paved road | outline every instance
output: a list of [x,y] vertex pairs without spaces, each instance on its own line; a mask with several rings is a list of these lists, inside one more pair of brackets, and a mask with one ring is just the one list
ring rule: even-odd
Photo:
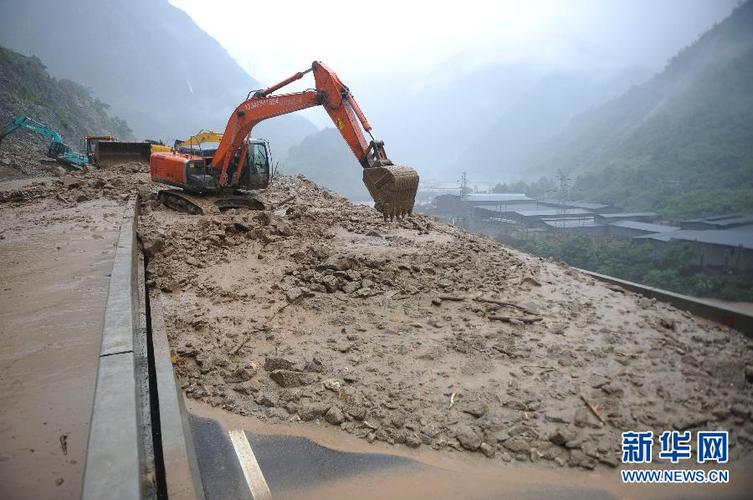
[[256,500],[268,498],[422,498],[501,498],[505,497],[528,498],[554,497],[568,499],[610,499],[616,497],[606,490],[583,483],[577,486],[553,484],[549,479],[537,484],[535,475],[510,470],[507,477],[470,474],[432,466],[400,456],[378,453],[358,453],[335,450],[320,445],[304,437],[283,435],[263,435],[242,431],[253,452],[255,464],[270,495],[253,483],[249,486],[243,467],[249,465],[240,458],[228,433],[216,420],[190,415],[190,421],[205,493],[208,499],[252,499],[251,487],[257,486]]
[[[314,425],[304,432],[310,438],[283,434],[293,429],[265,424],[259,426],[257,421],[194,404],[189,406],[189,417],[205,494],[208,499],[352,499],[397,499],[514,498],[529,499],[546,498],[571,499],[656,498],[715,498],[740,499],[749,498],[753,482],[753,461],[729,463],[731,482],[725,485],[623,485],[616,469],[600,468],[594,471],[553,467],[535,463],[503,465],[467,454],[444,454],[438,462],[429,450],[417,453],[415,459],[390,452],[391,448],[374,445],[375,452],[369,452],[370,446],[354,442],[350,436],[340,438],[328,425],[323,433]],[[317,443],[314,439],[328,442],[327,447]]]

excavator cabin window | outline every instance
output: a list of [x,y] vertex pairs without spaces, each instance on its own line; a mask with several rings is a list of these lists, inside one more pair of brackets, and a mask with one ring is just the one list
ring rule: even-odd
[[266,145],[262,143],[251,143],[249,156],[251,168],[253,174],[260,174],[269,171],[269,158],[268,158]]
[[248,159],[247,163],[248,167],[244,169],[242,183],[249,189],[262,189],[267,187],[269,183],[270,173],[270,160],[268,150],[266,143],[260,142],[250,142],[248,150]]

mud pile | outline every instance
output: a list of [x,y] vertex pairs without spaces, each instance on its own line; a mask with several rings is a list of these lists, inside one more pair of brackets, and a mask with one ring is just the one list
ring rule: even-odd
[[496,460],[548,461],[587,468],[617,465],[621,431],[707,428],[730,429],[733,458],[749,454],[753,446],[752,343],[734,331],[615,287],[608,287],[564,265],[531,257],[423,216],[385,224],[373,208],[353,205],[299,177],[276,179],[266,193],[268,212],[229,211],[219,215],[191,216],[168,211],[144,190],[140,233],[148,261],[148,285],[158,291],[176,361],[176,371],[186,395],[239,414],[275,421],[304,421],[336,426],[363,439],[438,450],[481,453]]
[[91,168],[82,171],[68,172],[56,177],[29,178],[22,180],[14,180],[3,182],[0,191],[0,204],[8,204],[12,206],[22,205],[44,199],[51,199],[64,206],[70,207],[86,201],[104,198],[119,201],[124,201],[140,192],[148,198],[150,192],[156,189],[149,180],[148,165],[138,162],[133,162],[106,169]]

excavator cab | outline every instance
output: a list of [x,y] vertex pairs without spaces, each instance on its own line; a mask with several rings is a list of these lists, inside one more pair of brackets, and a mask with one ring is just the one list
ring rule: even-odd
[[271,175],[271,158],[268,141],[256,139],[249,139],[248,144],[248,157],[246,161],[246,167],[241,176],[240,183],[244,189],[252,190],[261,189],[268,187]]

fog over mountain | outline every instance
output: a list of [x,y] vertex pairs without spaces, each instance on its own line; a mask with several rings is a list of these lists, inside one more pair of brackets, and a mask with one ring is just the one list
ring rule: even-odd
[[672,58],[663,71],[644,83],[601,106],[574,119],[561,133],[547,141],[520,165],[531,177],[563,170],[574,180],[577,196],[604,201],[635,209],[659,209],[668,215],[680,216],[694,214],[753,210],[753,1],[748,1],[740,6],[726,19],[709,30],[695,43]]
[[[4,0],[0,5],[0,18],[4,19],[0,37],[0,44],[26,55],[37,55],[54,77],[70,79],[90,87],[95,95],[111,105],[114,114],[126,120],[136,136],[168,140],[185,137],[203,128],[223,130],[232,109],[244,99],[249,91],[263,86],[239,66],[218,42],[199,28],[187,14],[163,0],[67,0],[62,2],[45,0]],[[271,138],[281,155],[316,128],[301,116],[291,115],[260,125],[254,135]]]
[[[0,16],[8,21],[0,32],[0,43],[23,54],[39,56],[53,76],[72,79],[87,86],[129,124],[135,136],[172,140],[204,128],[223,129],[230,111],[253,90],[278,81],[308,66],[313,59],[329,62],[353,92],[394,162],[417,168],[425,182],[458,180],[464,170],[476,181],[494,182],[536,177],[558,168],[561,142],[578,119],[661,72],[669,59],[730,13],[738,0],[597,1],[593,0],[518,2],[483,3],[472,0],[462,9],[423,9],[417,5],[388,1],[376,12],[363,5],[335,1],[326,25],[300,15],[288,20],[264,18],[255,3],[223,1],[165,0],[68,0],[5,0],[0,3]],[[254,136],[270,138],[274,155],[287,173],[347,172],[360,179],[357,163],[347,155],[327,153],[346,151],[338,134],[317,130],[330,125],[326,113],[318,109],[268,120],[255,129]],[[371,36],[356,19],[359,14],[401,36]],[[276,9],[300,9],[299,2],[282,0]],[[309,78],[292,87],[299,90],[313,85]]]

